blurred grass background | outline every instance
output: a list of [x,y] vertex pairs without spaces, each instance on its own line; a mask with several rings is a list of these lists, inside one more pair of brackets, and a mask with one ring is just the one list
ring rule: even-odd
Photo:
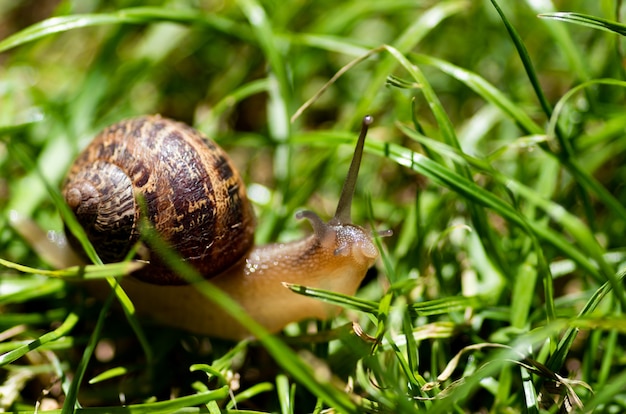
[[[73,158],[103,126],[138,113],[159,113],[194,125],[225,147],[240,167],[258,211],[257,242],[291,239],[308,230],[293,219],[294,211],[307,207],[329,218],[333,213],[361,118],[369,112],[375,118],[358,184],[354,221],[379,229],[394,229],[394,236],[382,239],[384,257],[368,277],[351,307],[332,323],[289,326],[283,338],[294,354],[280,355],[253,341],[235,344],[191,336],[143,323],[151,348],[148,357],[122,315],[113,313],[104,321],[101,336],[89,343],[101,306],[81,296],[78,286],[48,277],[2,269],[0,284],[0,409],[32,411],[38,402],[72,411],[76,406],[110,407],[128,404],[133,412],[238,409],[242,412],[320,412],[329,407],[341,412],[558,412],[570,408],[620,413],[626,408],[623,274],[626,189],[623,40],[614,33],[537,16],[541,13],[570,11],[618,22],[623,14],[621,1],[385,1],[114,1],[0,1],[0,258],[42,269],[51,268],[7,223],[13,210],[34,220],[45,230],[62,231],[62,221],[45,182],[57,188]],[[342,68],[376,48],[368,58],[351,67],[292,123],[288,118]],[[364,333],[355,336],[348,322],[357,321]],[[305,368],[289,365],[297,356]]]

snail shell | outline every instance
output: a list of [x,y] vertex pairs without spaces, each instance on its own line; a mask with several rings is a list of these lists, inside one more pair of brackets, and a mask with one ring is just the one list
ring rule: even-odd
[[[163,239],[204,276],[208,278],[218,274],[241,260],[252,247],[254,239],[254,214],[240,176],[229,157],[218,145],[187,125],[155,115],[138,117],[119,122],[104,129],[78,157],[68,173],[62,191],[66,201],[83,227],[103,262],[122,261],[139,240],[139,224],[143,213]],[[185,281],[162,265],[158,252],[143,251],[140,256],[150,264],[134,274],[137,278],[155,284],[181,284]],[[68,233],[73,248],[80,252],[80,244]]]

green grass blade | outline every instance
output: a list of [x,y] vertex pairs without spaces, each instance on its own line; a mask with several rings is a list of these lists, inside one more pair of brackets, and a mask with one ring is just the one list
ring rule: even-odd
[[[48,325],[53,322],[63,319],[67,314],[65,310],[61,308],[57,309],[53,309],[40,313],[8,313],[0,314],[0,329],[6,329],[21,325],[35,326],[42,325]],[[1,300],[0,304],[4,304]]]
[[[488,304],[489,300],[486,298],[457,296],[459,297],[449,297],[428,301],[410,304],[408,309],[413,316],[425,316],[442,315],[456,311],[461,311],[468,307],[476,309]],[[285,283],[285,286],[294,292],[305,296],[314,298],[346,308],[368,313],[374,315],[378,314],[380,311],[378,302],[366,300],[325,290],[298,285]]]
[[88,381],[89,385],[97,384],[104,381],[121,377],[128,375],[131,370],[127,367],[116,367],[107,370],[95,376]]
[[170,400],[138,404],[131,404],[124,407],[81,408],[74,411],[78,414],[86,414],[107,412],[113,414],[137,414],[186,412],[187,407],[192,407],[200,405],[207,404],[212,401],[221,400],[228,397],[229,393],[229,387],[225,386],[218,389],[199,393],[182,397],[175,398]]
[[296,293],[305,296],[311,297],[344,307],[350,309],[366,312],[372,314],[376,314],[378,310],[378,303],[374,301],[370,301],[339,293],[305,286],[287,283],[283,285]]
[[535,69],[527,49],[523,41],[498,4],[496,0],[490,0],[494,8],[495,8],[503,23],[516,48],[532,87],[547,118],[549,118],[552,112],[552,108],[543,92]]
[[12,279],[2,280],[2,295],[0,295],[0,305],[20,303],[58,293],[64,288],[63,282],[55,279],[42,280],[38,278],[33,279],[24,277],[18,280]]
[[539,18],[549,19],[561,21],[595,29],[618,34],[626,37],[626,25],[624,24],[599,17],[581,13],[569,12],[555,12],[553,13],[543,13],[538,15]]
[[73,312],[68,315],[63,323],[56,329],[41,336],[37,339],[12,351],[6,353],[0,356],[0,366],[3,366],[15,361],[27,353],[44,345],[46,345],[63,337],[69,334],[69,333],[79,321],[79,316]]
[[444,315],[453,312],[460,312],[468,308],[478,310],[485,306],[489,306],[490,302],[490,298],[480,297],[475,297],[458,296],[454,297],[448,297],[439,299],[435,299],[418,303],[413,303],[407,308],[417,316],[425,316]]
[[289,40],[295,44],[304,45],[322,50],[343,54],[347,56],[354,56],[356,57],[365,55],[369,53],[370,49],[366,47],[350,42],[347,42],[345,38],[335,36],[319,34],[299,33],[293,33]]
[[25,273],[44,275],[50,277],[58,278],[66,280],[84,280],[101,279],[110,277],[125,276],[141,268],[144,264],[137,262],[127,262],[115,263],[104,265],[96,265],[74,266],[65,269],[55,270],[49,270],[33,268],[8,261],[0,258],[0,265]]
[[292,414],[294,409],[293,402],[291,398],[291,394],[290,390],[289,379],[283,375],[279,375],[276,379],[276,386],[277,392],[282,414]]
[[208,24],[234,32],[237,30],[232,29],[225,20],[189,10],[155,7],[139,7],[119,10],[112,13],[82,14],[53,17],[32,25],[17,33],[12,35],[0,42],[0,53],[16,47],[51,35],[81,28],[104,25],[121,24],[142,24],[152,22],[165,21],[190,24],[195,23]]

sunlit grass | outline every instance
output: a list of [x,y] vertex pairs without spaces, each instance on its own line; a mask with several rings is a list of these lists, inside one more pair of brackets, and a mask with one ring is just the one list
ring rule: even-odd
[[[564,2],[569,9],[540,9],[536,2],[456,1],[265,2],[242,0],[214,5],[195,1],[82,3],[61,1],[43,18],[29,18],[33,5],[1,3],[0,77],[0,289],[0,409],[33,411],[39,403],[68,412],[232,411],[237,412],[397,412],[556,411],[565,406],[619,413],[626,403],[623,343],[626,325],[621,309],[626,303],[623,284],[626,229],[624,75],[617,2]],[[290,290],[345,307],[334,321],[294,324],[276,337],[252,328],[260,339],[235,343],[196,337],[135,318],[132,305],[119,293],[125,312],[106,312],[71,280],[84,275],[99,278],[120,274],[127,264],[56,270],[53,258],[36,254],[32,242],[15,230],[15,212],[47,231],[62,232],[65,212],[57,190],[73,158],[104,125],[142,113],[160,113],[198,127],[231,152],[253,194],[258,217],[257,242],[292,239],[308,230],[294,219],[294,212],[307,207],[328,218],[333,214],[361,118],[369,112],[374,118],[358,183],[353,219],[377,230],[393,229],[393,236],[378,239],[382,256],[355,298],[291,284]]]

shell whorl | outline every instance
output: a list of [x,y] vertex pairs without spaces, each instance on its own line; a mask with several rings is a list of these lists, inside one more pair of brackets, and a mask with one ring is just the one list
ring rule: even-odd
[[[254,235],[254,216],[241,179],[228,156],[219,146],[189,126],[158,116],[144,116],[119,122],[103,130],[79,156],[70,170],[64,184],[63,193],[69,206],[73,210],[99,255],[106,262],[118,261],[124,258],[140,236],[137,228],[140,212],[136,202],[138,195],[144,200],[148,219],[163,239],[207,278],[217,274],[239,261],[252,246]],[[136,276],[145,281],[160,284],[179,284],[185,282],[162,265],[157,254],[149,252],[150,265],[143,268]]]
[[87,168],[80,168],[65,186],[64,195],[67,203],[85,230],[90,240],[97,248],[99,255],[104,262],[110,262],[121,261],[138,238],[136,227],[138,219],[138,212],[133,192],[132,182],[123,170],[116,165],[102,161],[96,161]]

